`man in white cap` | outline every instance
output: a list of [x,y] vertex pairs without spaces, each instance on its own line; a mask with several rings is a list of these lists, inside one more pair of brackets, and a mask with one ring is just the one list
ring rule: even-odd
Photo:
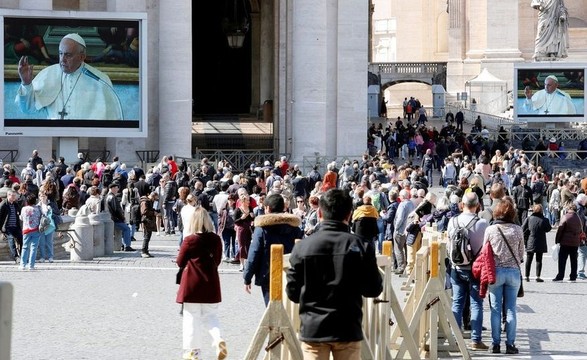
[[77,34],[68,34],[62,38],[59,47],[59,64],[52,65],[42,70],[33,78],[33,65],[29,64],[27,55],[19,60],[18,69],[21,85],[18,89],[15,102],[25,114],[38,112],[48,119],[63,120],[123,120],[121,105],[108,76],[95,68],[88,65],[84,62],[86,55],[86,48],[85,41]]
[[527,86],[525,89],[525,93],[526,99],[523,106],[523,112],[544,115],[561,115],[576,114],[576,110],[570,96],[565,92],[558,89],[559,82],[557,77],[553,75],[550,75],[546,77],[544,84],[544,89],[540,90],[533,94],[531,89]]

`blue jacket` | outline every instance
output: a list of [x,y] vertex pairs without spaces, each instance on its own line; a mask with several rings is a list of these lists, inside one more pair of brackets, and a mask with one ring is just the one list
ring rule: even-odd
[[261,286],[269,284],[269,273],[270,249],[272,244],[280,244],[284,245],[284,254],[289,254],[292,250],[296,239],[301,239],[305,236],[300,228],[301,221],[298,216],[286,213],[269,213],[255,218],[254,224],[255,228],[250,246],[246,264],[243,274],[245,286],[251,284],[253,276],[255,276],[255,285]]

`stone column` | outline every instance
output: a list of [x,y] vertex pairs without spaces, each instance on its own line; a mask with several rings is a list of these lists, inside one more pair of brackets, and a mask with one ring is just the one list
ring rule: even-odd
[[93,251],[94,257],[101,257],[105,255],[105,248],[104,237],[105,233],[104,228],[104,223],[101,214],[91,214],[87,217],[89,217],[90,225],[92,225],[93,245]]
[[[499,2],[493,1],[487,4],[486,15],[487,13],[487,45],[482,62],[481,68],[486,68],[495,76],[508,82],[508,89],[513,89],[513,64],[516,62],[523,62],[522,54],[519,48],[519,6],[518,2],[513,1]],[[508,18],[508,22],[503,20]]]
[[88,260],[92,260],[94,252],[93,228],[87,215],[79,214],[75,216],[75,221],[72,227],[75,231],[73,235],[75,246],[71,251],[70,256],[70,260],[74,262]]
[[192,33],[190,29],[192,18],[191,14],[192,8],[190,1],[163,1],[158,3],[159,9],[159,32],[152,36],[158,36],[159,41],[158,48],[152,48],[152,56],[158,56],[159,60],[158,76],[155,77],[159,85],[159,94],[158,99],[149,98],[150,101],[159,101],[159,123],[158,134],[149,134],[159,137],[159,149],[162,155],[173,155],[187,157],[192,157],[192,136],[191,132],[192,116],[192,100],[193,96],[192,85]]
[[[280,107],[280,111],[286,110],[285,119],[280,112],[280,133],[287,137],[280,142],[280,148],[291,141],[292,161],[301,163],[304,156],[313,156],[317,153],[331,157],[347,155],[359,158],[366,148],[367,112],[367,87],[358,85],[367,83],[368,21],[368,6],[361,0],[328,1],[319,3],[308,0],[295,1],[292,7],[286,9],[293,14],[279,19],[291,19],[291,26],[285,29],[291,29],[291,40],[284,37],[283,23],[280,32],[280,49],[291,49],[291,57],[286,51],[279,60],[285,59],[287,71],[280,72],[280,77],[286,76],[285,86],[281,86],[283,78],[279,78],[280,101],[290,101]],[[280,63],[276,66],[281,70],[285,66]],[[287,92],[291,87],[291,97]],[[282,94],[284,88],[287,94]]]

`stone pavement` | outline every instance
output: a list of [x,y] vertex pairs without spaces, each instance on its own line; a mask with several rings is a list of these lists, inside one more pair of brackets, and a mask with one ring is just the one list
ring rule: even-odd
[[[16,266],[9,262],[0,262],[0,281],[10,281],[15,287],[13,314],[12,359],[54,360],[59,359],[181,359],[181,318],[178,313],[180,306],[174,302],[177,286],[174,282],[176,270],[173,260],[177,252],[176,238],[154,236],[152,252],[156,257],[149,259],[140,258],[139,253],[117,253],[113,256],[80,263],[59,262],[38,264],[37,271],[18,271]],[[526,296],[518,300],[518,334],[516,343],[520,350],[519,356],[497,356],[484,352],[472,352],[473,358],[544,359],[587,359],[587,316],[582,308],[587,286],[585,281],[554,283],[550,281],[556,273],[555,264],[548,255],[544,260],[543,277],[547,282],[535,283],[533,270],[530,283],[524,283]],[[223,334],[229,347],[229,359],[242,359],[264,310],[261,294],[258,288],[254,286],[252,296],[243,291],[242,277],[237,265],[222,264],[220,269],[223,299],[219,313]],[[485,301],[484,327],[490,328],[488,302]],[[205,359],[213,359],[212,348],[204,351]],[[490,344],[490,331],[485,331],[483,341]],[[394,276],[393,282],[396,289],[403,279]],[[442,358],[460,358],[459,354],[448,354]],[[549,243],[553,243],[554,231],[549,234]],[[132,245],[138,248],[140,241]]]

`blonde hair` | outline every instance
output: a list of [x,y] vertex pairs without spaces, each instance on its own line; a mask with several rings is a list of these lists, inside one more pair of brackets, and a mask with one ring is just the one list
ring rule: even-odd
[[198,205],[195,210],[192,217],[191,222],[191,229],[190,233],[199,233],[214,232],[214,226],[212,221],[206,209]]

